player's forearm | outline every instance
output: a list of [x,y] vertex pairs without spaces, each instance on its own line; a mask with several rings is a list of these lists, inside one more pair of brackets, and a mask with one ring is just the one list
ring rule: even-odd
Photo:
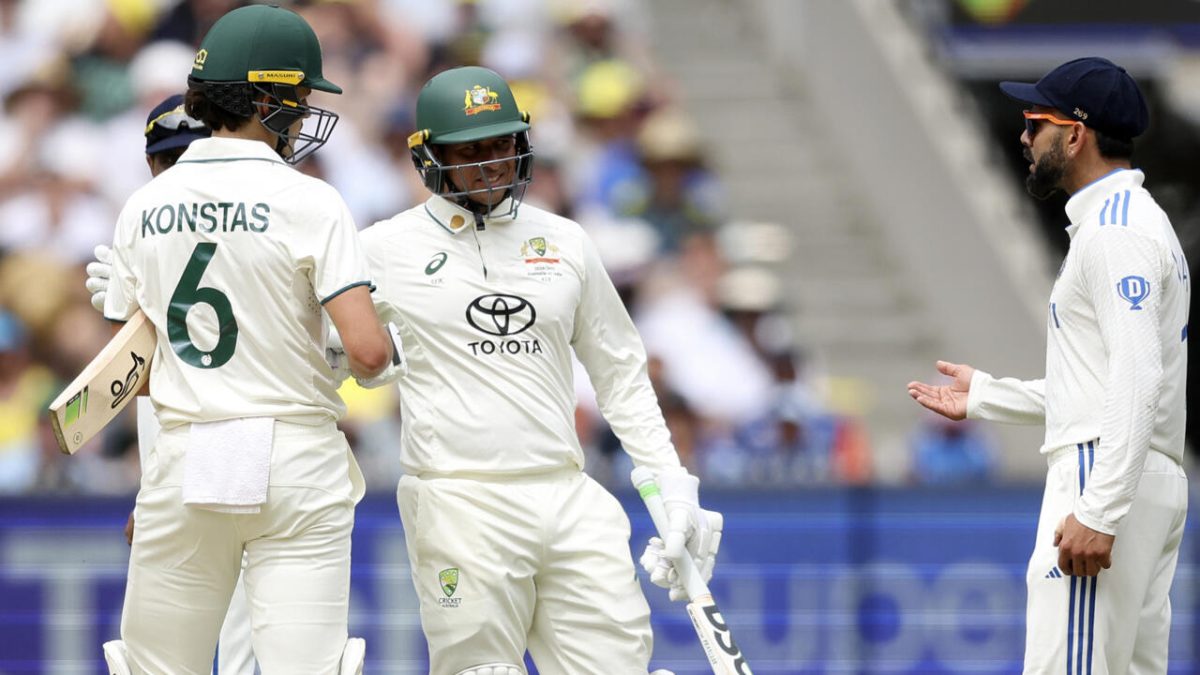
[[983,371],[976,369],[970,385],[967,406],[967,418],[978,419],[1005,423],[1030,425],[1045,424],[1045,383],[1043,379],[1025,381],[1012,378],[1004,378],[998,379]]
[[1145,347],[1114,350],[1109,360],[1110,369],[1096,461],[1087,480],[1087,486],[1075,509],[1076,519],[1089,528],[1114,535],[1119,524],[1129,511],[1138,489],[1150,443],[1162,390],[1163,372],[1156,340],[1146,342],[1136,342]]

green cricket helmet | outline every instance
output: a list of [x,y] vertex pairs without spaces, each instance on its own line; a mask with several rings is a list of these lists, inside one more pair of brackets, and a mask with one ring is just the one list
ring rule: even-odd
[[[529,115],[518,108],[510,86],[499,74],[487,68],[468,66],[445,71],[428,80],[419,95],[416,108],[416,123],[418,130],[409,137],[408,142],[414,164],[428,189],[471,209],[483,204],[489,213],[509,196],[513,197],[506,215],[515,215],[532,176],[533,154],[529,138]],[[442,163],[436,146],[474,142],[504,136],[513,136],[516,150],[514,157],[472,163],[449,165]],[[516,162],[512,183],[470,190],[459,187],[467,184],[461,172],[475,166],[486,179],[483,167],[500,162]],[[486,196],[485,204],[470,199]]]
[[[341,95],[342,89],[323,77],[321,49],[317,37],[307,22],[295,12],[272,5],[254,5],[233,10],[222,16],[206,34],[196,55],[189,81],[191,86],[201,86],[212,103],[238,117],[249,118],[258,110],[262,124],[277,137],[276,150],[288,163],[297,164],[327,142],[338,119],[337,113],[303,103],[297,89],[304,87]],[[294,134],[290,129],[295,122],[303,119],[305,128]],[[267,96],[267,103],[254,99]]]

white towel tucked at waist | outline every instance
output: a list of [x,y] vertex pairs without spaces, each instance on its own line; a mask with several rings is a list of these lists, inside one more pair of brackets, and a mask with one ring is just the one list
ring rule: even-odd
[[235,419],[209,423],[193,423],[190,429],[185,462],[182,494],[184,505],[230,513],[258,513],[267,499],[275,419],[266,417]]

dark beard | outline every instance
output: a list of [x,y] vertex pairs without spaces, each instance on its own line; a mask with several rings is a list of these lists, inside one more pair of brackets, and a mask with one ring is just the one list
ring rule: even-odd
[[1033,172],[1026,177],[1026,188],[1028,193],[1039,200],[1045,200],[1060,190],[1062,181],[1066,170],[1066,157],[1060,144],[1053,144],[1050,149],[1040,160],[1035,163]]

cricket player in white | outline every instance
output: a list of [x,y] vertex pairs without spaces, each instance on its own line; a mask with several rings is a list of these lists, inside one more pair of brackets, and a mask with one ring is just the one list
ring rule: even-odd
[[[364,482],[336,422],[344,411],[334,374],[324,357],[327,314],[339,328],[351,371],[367,385],[386,384],[397,375],[391,340],[380,325],[369,296],[370,275],[348,210],[333,188],[290,167],[326,141],[337,116],[305,102],[310,89],[341,93],[321,76],[320,48],[310,27],[297,14],[277,7],[253,6],[226,13],[205,36],[190,77],[185,109],[213,130],[213,138],[194,141],[175,164],[129,198],[118,221],[104,315],[115,321],[128,320],[140,308],[157,328],[158,346],[150,375],[151,398],[162,429],[147,456],[135,509],[136,523],[122,624],[123,650],[105,655],[132,673],[209,673],[220,626],[245,554],[245,583],[250,602],[254,651],[265,674],[326,674],[361,670],[361,643],[347,643],[351,527]],[[304,119],[316,122],[314,134],[302,133]]]
[[[210,136],[211,132],[202,122],[188,116],[184,110],[183,95],[177,94],[166,99],[149,112],[144,135],[146,139],[146,160],[152,176],[156,176],[172,166],[192,141]],[[243,580],[239,575],[220,633],[216,673],[220,675],[254,675],[256,666],[252,651],[250,618]],[[111,250],[107,245],[96,246],[96,259],[87,266],[87,289],[92,292],[92,305],[102,313],[111,274]],[[152,448],[160,428],[149,396],[137,396],[137,440],[141,466],[146,464],[146,457]],[[132,545],[135,521],[132,511],[125,527],[126,540]],[[121,646],[109,644],[106,648],[119,651]]]
[[1102,58],[1083,58],[1062,65],[1034,84],[1002,83],[1006,94],[1029,105],[1021,141],[1031,165],[1027,188],[1042,199],[1060,188],[1072,195],[1066,205],[1070,246],[1047,306],[1048,344],[1045,380],[998,379],[968,366],[939,362],[938,370],[954,379],[947,387],[910,382],[909,394],[921,404],[952,419],[972,418],[1046,426],[1042,453],[1048,457],[1049,471],[1034,550],[1029,566],[1025,673],[1140,675],[1167,673],[1171,613],[1168,595],[1177,562],[1187,509],[1187,482],[1182,468],[1186,409],[1187,331],[1190,284],[1187,262],[1167,216],[1143,187],[1144,174],[1129,167],[1133,139],[1146,129],[1149,114],[1136,83],[1123,69]]
[[[417,166],[434,195],[423,204],[364,230],[362,236],[377,289],[375,297],[382,318],[398,323],[410,371],[399,383],[402,412],[401,464],[405,472],[397,494],[434,674],[521,674],[527,648],[543,675],[646,674],[652,647],[648,607],[638,585],[628,546],[630,523],[615,499],[582,471],[584,460],[575,429],[571,353],[573,349],[592,377],[603,412],[636,463],[656,468],[676,528],[665,547],[679,551],[686,541],[709,576],[719,540],[720,516],[698,508],[697,483],[680,465],[647,376],[644,347],[591,243],[577,223],[520,203],[533,167],[526,116],[518,111],[508,84],[491,70],[469,66],[440,73],[423,87],[417,105],[418,132],[409,140]],[[661,542],[648,550],[645,562],[657,583],[669,587],[671,570]]]

